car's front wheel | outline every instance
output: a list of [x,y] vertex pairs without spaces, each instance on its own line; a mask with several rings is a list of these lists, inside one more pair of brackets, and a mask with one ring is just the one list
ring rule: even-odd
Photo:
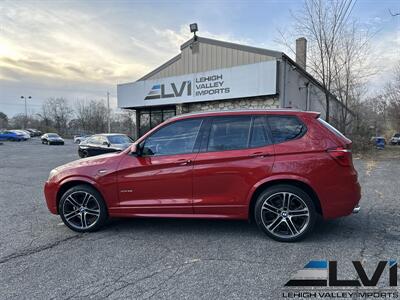
[[81,232],[91,232],[97,230],[104,225],[108,217],[106,205],[100,193],[93,188],[87,185],[80,185],[73,187],[64,193],[59,203],[59,212],[64,224],[74,231]]
[[270,187],[259,195],[255,207],[255,219],[258,227],[270,237],[277,241],[286,242],[292,242],[301,240],[312,230],[316,219],[316,213],[315,206],[310,196],[303,190],[295,186],[283,184]]
[[78,153],[79,157],[84,158],[89,157],[89,154],[87,150],[82,150],[78,151]]

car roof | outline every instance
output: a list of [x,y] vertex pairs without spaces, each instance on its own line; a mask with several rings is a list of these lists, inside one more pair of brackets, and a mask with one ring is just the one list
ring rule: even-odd
[[307,115],[312,116],[316,118],[320,116],[320,112],[309,111],[305,111],[293,109],[253,109],[255,110],[247,109],[241,110],[229,110],[213,111],[209,111],[190,113],[179,115],[171,118],[168,120],[176,120],[181,119],[201,117],[222,116],[227,115],[225,116],[240,115],[259,114],[282,115]]
[[125,135],[127,134],[117,133],[103,133],[101,134],[95,134],[92,136],[114,136]]

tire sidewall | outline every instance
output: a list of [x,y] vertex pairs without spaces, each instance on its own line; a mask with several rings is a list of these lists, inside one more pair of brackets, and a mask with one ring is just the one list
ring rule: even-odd
[[[61,218],[65,225],[74,231],[79,232],[91,232],[95,231],[99,229],[104,225],[108,218],[108,214],[106,205],[104,200],[100,193],[95,189],[88,185],[79,185],[74,187],[73,187],[66,191],[62,196],[59,202],[58,209]],[[85,192],[89,193],[95,197],[99,205],[100,209],[100,217],[95,225],[87,229],[82,229],[76,228],[70,225],[66,220],[63,213],[63,206],[65,201],[68,196],[76,192]]]
[[[317,216],[315,205],[313,201],[309,195],[303,190],[295,186],[291,185],[282,184],[274,186],[268,188],[259,195],[256,202],[254,212],[255,221],[258,227],[266,234],[273,239],[282,242],[293,242],[301,240],[305,238],[312,230],[314,226]],[[307,206],[310,214],[309,222],[306,229],[299,235],[295,237],[285,238],[280,237],[276,236],[267,230],[261,218],[261,209],[264,202],[268,197],[274,194],[281,192],[289,192],[294,194],[301,198]]]

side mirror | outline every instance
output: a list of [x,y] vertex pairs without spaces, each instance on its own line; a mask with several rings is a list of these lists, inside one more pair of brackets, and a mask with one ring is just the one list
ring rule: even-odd
[[139,145],[135,143],[136,144],[132,144],[130,150],[130,154],[136,155],[140,155],[140,149]]
[[104,140],[103,145],[110,147],[110,143],[106,141],[105,142]]

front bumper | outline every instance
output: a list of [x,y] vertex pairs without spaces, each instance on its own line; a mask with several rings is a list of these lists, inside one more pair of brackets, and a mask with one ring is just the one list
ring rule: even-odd
[[49,210],[52,214],[58,214],[57,209],[57,184],[56,184],[53,182],[47,181],[45,184],[44,189],[44,193],[47,206]]

